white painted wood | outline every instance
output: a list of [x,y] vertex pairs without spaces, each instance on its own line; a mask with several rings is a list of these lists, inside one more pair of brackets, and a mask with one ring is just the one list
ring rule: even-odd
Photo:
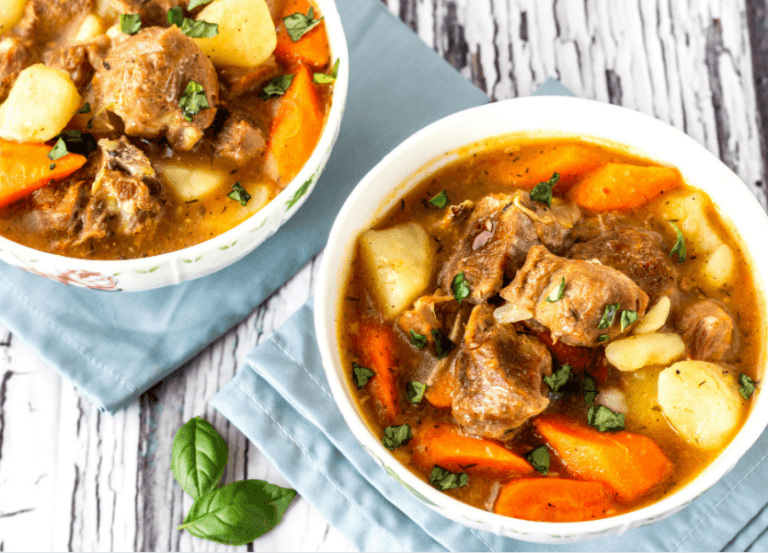
[[[223,435],[231,448],[227,480],[259,478],[285,485],[279,470],[207,403],[214,393],[233,376],[246,354],[310,297],[318,266],[317,258],[247,318],[174,374],[142,396],[141,400],[114,417],[104,416],[4,330],[0,332],[0,551],[80,550],[158,550],[217,551],[231,549],[263,551],[352,551],[350,544],[301,498],[294,502],[281,525],[248,547],[229,548],[199,540],[175,529],[192,502],[173,481],[169,468],[171,439],[180,425],[195,415],[206,417]],[[681,128],[720,157],[744,179],[765,207],[764,168],[760,155],[759,128],[744,0],[387,0],[388,8],[416,30],[422,39],[496,100],[529,95],[549,76],[555,76],[579,96],[621,104],[648,113]]]

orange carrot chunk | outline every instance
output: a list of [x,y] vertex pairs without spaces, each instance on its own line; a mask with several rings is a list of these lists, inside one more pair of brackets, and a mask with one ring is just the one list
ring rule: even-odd
[[596,211],[620,210],[640,207],[663,193],[670,191],[681,185],[682,179],[678,170],[674,168],[655,166],[640,166],[617,163],[609,163],[586,176],[571,188],[568,198],[582,207]]
[[418,431],[414,437],[415,444],[413,458],[416,465],[428,470],[437,465],[453,472],[463,472],[496,476],[531,473],[534,469],[526,460],[511,451],[491,440],[464,436],[455,428],[447,425],[427,426],[427,428]]
[[302,66],[297,71],[290,86],[282,98],[278,113],[272,122],[269,141],[266,152],[268,164],[274,164],[279,177],[279,182],[284,186],[293,179],[309,158],[315,147],[322,131],[324,118],[312,78],[308,69]]
[[451,370],[443,370],[436,378],[432,385],[427,386],[424,398],[433,406],[439,408],[451,408],[456,386],[456,380]]
[[645,436],[627,432],[603,433],[561,416],[547,416],[534,419],[534,426],[538,432],[556,452],[570,473],[586,480],[604,483],[614,490],[622,501],[631,501],[647,493],[668,478],[673,470],[673,464],[653,440]]
[[[284,65],[304,63],[316,71],[321,69],[330,63],[330,53],[324,21],[303,35],[298,41],[294,42],[288,33],[282,19],[296,13],[300,13],[306,16],[311,6],[310,2],[306,0],[287,0],[281,13],[281,19],[277,29],[277,43],[275,54],[277,61]],[[314,20],[322,17],[314,7]]]
[[395,346],[395,339],[391,328],[377,323],[370,322],[361,324],[359,338],[359,353],[364,365],[376,373],[368,385],[372,395],[382,408],[389,419],[394,419],[400,412],[397,387],[396,359],[394,354]]
[[489,173],[490,178],[506,185],[532,189],[537,183],[549,181],[555,171],[560,175],[555,190],[560,191],[565,191],[573,184],[580,175],[595,169],[601,164],[599,156],[590,147],[574,144],[563,144],[543,147],[531,157],[520,158],[513,153],[504,157],[503,160],[492,163]]
[[601,483],[557,478],[527,478],[513,480],[502,488],[494,508],[495,513],[519,519],[546,522],[569,522],[584,521],[609,517],[617,511],[611,499],[609,489]]
[[69,154],[57,160],[53,161],[47,156],[53,147],[43,144],[24,144],[0,139],[0,208],[5,206],[30,194],[36,190],[56,181],[63,179],[82,167],[86,161],[85,157],[75,154]]

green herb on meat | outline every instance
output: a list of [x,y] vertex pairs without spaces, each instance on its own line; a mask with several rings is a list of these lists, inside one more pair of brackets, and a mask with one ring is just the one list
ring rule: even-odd
[[454,278],[451,284],[451,290],[453,295],[457,302],[461,303],[461,301],[469,296],[471,292],[463,271],[460,271]]
[[621,330],[623,331],[632,324],[637,321],[638,316],[637,311],[629,310],[622,311],[620,322],[621,326]]
[[141,18],[139,14],[120,14],[120,28],[122,32],[129,35],[133,35],[137,33],[141,30],[142,26]]
[[384,435],[382,438],[381,442],[384,447],[388,449],[393,450],[408,443],[412,437],[410,424],[404,424],[399,426],[389,426],[384,429]]
[[559,180],[560,176],[558,172],[554,172],[548,182],[541,182],[536,185],[530,194],[531,200],[541,202],[551,207],[552,199],[552,190]]
[[564,364],[559,369],[555,371],[549,376],[545,376],[543,380],[551,390],[553,392],[558,392],[568,381],[572,372],[572,366],[568,364]]
[[174,25],[180,28],[183,23],[184,18],[183,14],[183,10],[181,6],[177,6],[170,9],[167,15],[167,19],[170,25]]
[[368,382],[376,373],[372,370],[368,368],[353,362],[352,364],[353,374],[353,380],[355,384],[358,389],[362,389]]
[[446,357],[457,345],[452,341],[443,333],[441,329],[432,329],[431,333],[435,344],[435,351],[438,360]]
[[190,79],[185,90],[180,99],[179,103],[184,117],[187,121],[192,122],[192,117],[201,111],[210,107],[204,91],[202,85]]
[[85,114],[90,113],[91,109],[90,104],[89,102],[86,102],[83,106],[77,113],[80,114]]
[[565,280],[563,276],[560,283],[556,289],[552,291],[546,299],[546,301],[551,303],[559,301],[563,298],[565,289]]
[[412,345],[413,345],[418,349],[423,349],[427,344],[427,339],[425,335],[417,334],[412,328],[410,331],[410,340]]
[[598,329],[606,329],[610,328],[613,324],[616,314],[620,306],[619,302],[614,304],[610,304],[605,307],[604,313],[598,325]]

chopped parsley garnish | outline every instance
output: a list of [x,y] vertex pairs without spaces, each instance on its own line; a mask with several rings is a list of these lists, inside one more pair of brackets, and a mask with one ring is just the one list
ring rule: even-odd
[[417,334],[412,328],[410,331],[410,340],[412,345],[413,345],[418,349],[423,349],[427,344],[427,339],[425,335]]
[[435,348],[437,359],[444,359],[457,345],[452,341],[438,328],[431,331],[435,345]]
[[213,0],[190,0],[188,7],[188,10],[193,10],[198,7],[201,6],[205,5],[211,2]]
[[416,381],[412,381],[407,383],[406,388],[406,395],[409,401],[414,404],[418,404],[422,401],[424,394],[426,390],[426,384]]
[[552,291],[546,299],[546,301],[551,303],[556,302],[562,299],[564,295],[565,287],[565,280],[563,276],[560,283],[556,289]]
[[370,369],[353,362],[352,364],[353,374],[353,380],[355,384],[358,389],[362,389],[368,382],[376,373]]
[[139,14],[120,14],[120,27],[122,32],[129,35],[133,35],[137,33],[141,30],[142,25],[141,18]]
[[617,312],[620,306],[619,302],[614,304],[610,304],[605,307],[604,313],[598,325],[598,329],[606,329],[611,327],[614,321]]
[[557,392],[568,382],[573,368],[569,364],[565,364],[555,371],[549,376],[545,376],[543,380],[551,390],[553,392]]
[[408,443],[412,437],[411,429],[408,423],[398,426],[388,426],[384,431],[384,435],[381,441],[383,446],[388,449],[393,450]]
[[77,113],[80,114],[86,114],[91,112],[90,102],[86,102],[83,106]]
[[170,9],[167,15],[167,19],[170,25],[174,25],[180,28],[184,21],[183,10],[181,6],[177,6]]
[[314,11],[313,7],[310,7],[306,16],[299,12],[295,13],[283,18],[284,25],[292,41],[297,42],[305,34],[318,25],[324,18],[314,19]]
[[672,226],[676,233],[676,242],[670,252],[669,251],[668,257],[671,257],[674,253],[678,253],[678,263],[683,263],[686,259],[686,248],[684,238],[682,233],[679,229],[673,222],[668,223]]
[[532,466],[536,470],[543,475],[547,475],[550,463],[550,457],[546,446],[541,446],[525,454],[525,457]]
[[598,392],[597,387],[596,380],[591,376],[587,375],[584,379],[583,388],[585,392],[585,402],[589,405],[593,404]]
[[588,410],[588,424],[601,432],[611,432],[623,430],[625,427],[624,420],[625,416],[621,413],[617,413],[602,405],[598,405],[592,404]]
[[214,23],[210,23],[202,20],[197,20],[186,18],[184,18],[180,27],[183,34],[191,38],[213,38],[219,34],[218,24]]
[[637,321],[638,316],[636,311],[630,310],[624,310],[621,315],[620,322],[621,326],[621,330],[623,331],[632,324]]
[[442,209],[449,203],[449,199],[446,194],[445,189],[437,194],[432,198],[428,202],[428,203],[440,209]]
[[239,202],[241,206],[245,207],[252,196],[241,186],[240,182],[237,182],[232,186],[233,190],[226,196],[230,199]]
[[442,491],[453,489],[468,485],[469,477],[467,473],[453,473],[435,464],[429,476],[429,483],[436,488]]
[[269,82],[262,90],[259,94],[259,97],[263,100],[265,100],[279,96],[284,95],[285,93],[291,85],[295,74],[286,74],[278,77]]
[[64,157],[69,153],[64,139],[60,136],[58,140],[48,154],[49,159],[55,161]]
[[333,67],[330,75],[322,73],[313,73],[313,82],[317,84],[325,85],[334,83],[337,79],[340,60],[341,59],[337,59]]
[[739,378],[739,383],[741,386],[739,392],[744,398],[748,400],[754,392],[756,388],[756,386],[753,379],[743,373],[740,373]]
[[463,271],[460,271],[454,278],[451,284],[451,290],[453,295],[457,302],[461,303],[461,301],[469,296],[471,292]]
[[182,110],[184,118],[188,121],[192,123],[192,117],[201,111],[210,107],[204,91],[202,85],[192,80],[190,80],[185,90],[180,99],[179,104]]
[[56,167],[56,164],[55,163],[51,163],[49,167],[49,170],[53,171]]
[[531,199],[545,204],[551,207],[552,199],[552,190],[557,183],[560,177],[559,173],[554,172],[548,182],[541,182],[535,186],[530,195]]

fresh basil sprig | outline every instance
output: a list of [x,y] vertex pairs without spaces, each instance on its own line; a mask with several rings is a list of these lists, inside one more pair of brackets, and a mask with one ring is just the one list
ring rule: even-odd
[[171,468],[174,477],[188,494],[195,499],[215,489],[223,476],[227,461],[228,447],[223,439],[207,420],[195,416],[179,429],[173,441]]
[[451,290],[456,301],[460,303],[464,299],[468,297],[472,293],[466,279],[465,275],[463,271],[456,274],[451,284]]
[[559,180],[560,176],[558,172],[554,172],[548,182],[541,182],[537,184],[531,192],[530,195],[531,200],[543,203],[550,207],[552,202],[552,190]]
[[310,7],[306,16],[299,12],[295,13],[283,18],[284,25],[292,41],[296,42],[301,39],[301,37],[319,24],[325,18],[314,19],[314,9]]
[[192,122],[192,117],[205,109],[209,109],[210,106],[203,88],[200,84],[190,79],[185,90],[180,99],[179,104],[182,110],[183,116],[187,121]]

